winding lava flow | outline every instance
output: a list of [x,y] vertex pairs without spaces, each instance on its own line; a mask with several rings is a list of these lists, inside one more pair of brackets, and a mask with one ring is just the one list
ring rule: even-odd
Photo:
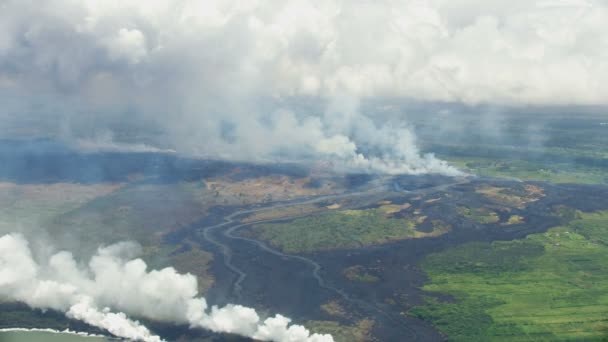
[[[254,245],[263,251],[274,255],[278,257],[300,261],[312,269],[311,274],[320,288],[333,292],[349,303],[379,314],[402,328],[405,336],[409,336],[415,341],[417,333],[397,316],[383,310],[378,303],[369,303],[352,297],[341,289],[328,285],[321,275],[321,265],[311,259],[298,255],[285,254],[258,240],[233,234],[239,229],[254,224],[278,222],[313,215],[312,213],[251,222],[241,223],[239,218],[248,214],[293,206],[354,197],[371,197],[375,195],[381,195],[391,192],[395,192],[393,183],[380,180],[379,184],[360,192],[349,192],[341,194],[320,196],[288,202],[283,202],[260,208],[240,210],[226,216],[223,223],[205,227],[201,231],[204,239],[219,248],[222,252],[224,265],[237,276],[231,288],[234,297],[238,300],[241,295],[243,281],[247,278],[247,273],[235,266],[232,262],[232,249],[212,235],[222,228],[222,236],[228,239],[245,241]],[[468,178],[461,178],[454,182],[410,191],[402,190],[401,192],[415,195],[432,193],[445,190],[453,186],[468,183]]]

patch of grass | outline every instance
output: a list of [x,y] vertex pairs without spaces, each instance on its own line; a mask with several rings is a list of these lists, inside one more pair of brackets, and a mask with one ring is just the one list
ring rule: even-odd
[[557,205],[552,208],[554,216],[558,217],[563,224],[568,224],[572,222],[573,220],[580,219],[582,218],[581,213],[581,212],[573,208],[563,205]]
[[101,246],[124,240],[134,240],[143,245],[143,257],[149,264],[151,268],[174,266],[181,272],[189,272],[198,277],[199,288],[203,293],[212,285],[214,280],[207,268],[213,255],[197,248],[195,244],[187,241],[182,245],[175,246],[161,243],[163,234],[190,224],[204,215],[205,211],[192,197],[182,184],[141,184],[135,185],[113,184],[96,184],[88,185],[69,183],[39,184],[26,184],[0,183],[0,231],[11,231],[20,226],[26,233],[34,232],[42,227],[52,235],[54,248],[66,249],[85,260]]
[[386,203],[382,205],[378,208],[381,210],[386,214],[392,214],[397,213],[403,210],[407,209],[412,206],[408,203],[402,204],[403,205]]
[[205,293],[214,285],[215,279],[209,269],[211,263],[213,259],[213,255],[210,253],[199,248],[194,244],[187,245],[188,246],[188,250],[182,252],[172,253],[169,260],[169,264],[175,267],[176,270],[181,273],[191,273],[197,277],[199,293]]
[[428,299],[427,304],[413,309],[411,314],[431,321],[453,341],[544,341],[565,340],[574,341],[606,339],[608,330],[608,263],[608,212],[578,214],[579,218],[564,226],[554,228],[543,234],[534,234],[525,239],[506,242],[473,243],[453,248],[427,257],[421,266],[431,279],[423,289],[430,292],[449,294],[456,298],[456,302],[442,302],[435,299]]
[[364,342],[372,340],[371,333],[374,325],[374,321],[366,319],[358,321],[355,325],[342,325],[334,321],[310,321],[306,322],[305,326],[315,333],[330,334],[333,336],[335,342]]
[[302,252],[309,252],[342,248],[353,248],[384,243],[391,241],[416,237],[415,230],[416,223],[414,219],[408,218],[395,218],[385,214],[383,209],[377,208],[375,209],[334,211],[296,219],[288,223],[276,223],[255,225],[252,229],[256,237],[269,242],[274,246],[291,253]]
[[40,227],[47,226],[54,217],[71,211],[96,198],[105,196],[121,188],[122,184],[99,184],[87,185],[71,183],[36,184],[20,184],[0,182],[0,232],[9,232],[19,227],[27,231]]
[[519,159],[500,159],[480,157],[467,157],[455,158],[448,155],[445,157],[450,163],[458,167],[464,171],[482,176],[495,177],[509,177],[516,178],[527,181],[544,181],[556,183],[600,184],[608,184],[608,180],[605,169],[588,166],[567,164],[561,165],[556,164],[552,165],[543,164]]
[[464,306],[461,301],[454,303],[444,303],[432,297],[425,297],[425,305],[416,307],[409,312],[409,314],[427,321],[432,321],[439,330],[448,336],[450,341],[476,341],[483,342],[488,340],[488,336],[501,334],[512,336],[519,332],[516,327],[509,327],[502,332],[496,331],[492,317],[486,313],[486,309],[502,304],[501,302],[486,298],[480,297],[470,298]]
[[493,211],[487,208],[476,208],[462,207],[458,207],[459,214],[472,221],[476,223],[482,224],[486,224],[495,223],[499,221],[498,215]]
[[373,283],[379,281],[379,278],[368,272],[366,270],[363,266],[359,265],[355,265],[347,268],[343,271],[343,275],[348,279],[352,281],[362,282],[369,283]]
[[526,239],[506,242],[498,241],[491,244],[480,242],[474,242],[446,250],[446,251],[428,256],[424,261],[422,265],[424,270],[431,275],[438,274],[484,273],[491,273],[494,275],[499,275],[505,272],[523,271],[528,265],[524,262],[526,258],[533,258],[542,255],[544,251],[544,246],[536,241]]
[[79,241],[78,250],[71,249],[77,254],[86,254],[97,249],[99,245],[112,243],[125,240],[135,240],[145,247],[160,245],[162,236],[169,232],[191,224],[205,215],[205,211],[180,184],[158,185],[150,184],[126,187],[105,196],[96,198],[77,208],[66,213],[54,217],[48,227],[49,231],[59,238],[65,237],[74,241]]
[[342,306],[337,300],[333,300],[331,301],[321,305],[321,310],[326,313],[332,316],[338,317],[347,318],[350,316]]
[[608,211],[602,211],[604,212],[586,213],[578,213],[578,219],[571,222],[570,225],[574,230],[582,235],[593,244],[600,244],[603,246],[608,247]]
[[317,212],[323,211],[327,209],[334,209],[329,207],[319,207],[315,205],[311,204],[306,204],[302,205],[298,205],[283,207],[275,208],[263,211],[255,212],[245,217],[242,221],[247,223],[252,222],[276,219],[287,217],[299,216],[312,213]]
[[523,217],[519,215],[511,215],[507,221],[502,224],[505,225],[511,225],[520,224],[524,222],[525,222]]
[[537,186],[526,184],[523,189],[507,188],[496,187],[484,185],[476,189],[476,193],[482,194],[491,202],[511,207],[524,208],[526,204],[537,200],[544,196],[543,189]]

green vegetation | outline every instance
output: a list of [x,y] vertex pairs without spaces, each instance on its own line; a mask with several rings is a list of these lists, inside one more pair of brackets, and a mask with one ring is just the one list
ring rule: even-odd
[[508,222],[503,223],[503,225],[509,225],[520,224],[526,221],[524,219],[522,216],[518,215],[511,215],[507,221]]
[[67,183],[25,185],[13,183],[0,183],[0,232],[13,232],[17,226],[26,231],[34,231],[40,227],[45,227],[56,217],[78,208],[87,202],[107,195],[119,189],[121,184],[107,184],[87,185]]
[[543,188],[530,184],[525,184],[524,186],[518,187],[512,187],[508,188],[496,187],[485,185],[476,189],[476,193],[481,194],[493,203],[511,207],[524,208],[527,203],[534,202],[545,196]]
[[477,208],[459,207],[458,210],[459,214],[472,221],[476,223],[483,224],[495,223],[499,221],[498,215],[493,211],[489,209],[485,208]]
[[333,211],[296,219],[288,223],[281,223],[261,224],[253,226],[253,230],[257,237],[270,242],[274,246],[291,253],[302,252],[309,252],[342,248],[352,248],[383,243],[395,240],[417,237],[415,229],[416,223],[414,219],[402,218],[395,218],[385,214],[381,208],[374,209]]
[[243,219],[242,222],[252,222],[276,219],[284,218],[286,217],[301,216],[329,209],[334,209],[336,206],[339,207],[339,205],[329,206],[330,208],[321,207],[311,204],[304,204],[302,205],[297,205],[275,208],[258,212],[254,212]]
[[197,277],[199,293],[206,293],[214,283],[215,279],[211,273],[209,268],[213,259],[213,255],[206,251],[200,249],[192,245],[188,251],[181,253],[172,252],[169,264],[176,268],[179,273],[191,273]]
[[[564,226],[554,228],[545,233],[529,235],[526,239],[504,242],[465,244],[427,257],[421,266],[430,277],[430,282],[423,288],[430,293],[444,293],[454,297],[454,301],[441,301],[429,296],[425,305],[414,308],[409,314],[431,321],[453,341],[506,341],[605,340],[608,336],[608,235],[608,212],[593,213],[579,213],[572,222]],[[572,212],[562,208],[561,212],[568,215]]]
[[419,213],[407,214],[396,218],[395,214],[402,213],[410,208],[410,204],[397,205],[386,203],[377,208],[358,210],[334,210],[295,219],[286,223],[270,223],[253,225],[251,232],[245,231],[243,234],[267,241],[274,246],[291,253],[310,252],[343,248],[353,248],[378,244],[404,239],[434,237],[442,235],[450,231],[452,227],[441,220],[432,220],[431,224],[432,228],[431,232],[416,231],[416,226],[424,222],[427,218]]
[[456,157],[445,155],[446,159],[452,164],[467,172],[482,176],[493,177],[509,177],[516,178],[527,181],[544,181],[556,183],[602,184],[608,184],[608,179],[605,169],[596,167],[582,165],[560,164],[555,164],[549,165],[532,161],[520,159],[499,159],[488,157]]
[[52,221],[49,230],[56,234],[68,232],[70,236],[79,241],[83,250],[95,250],[99,244],[106,244],[126,240],[134,240],[146,246],[157,246],[163,234],[175,229],[192,223],[204,215],[204,210],[180,184],[158,185],[146,185],[128,186],[103,197],[99,197],[82,205],[76,209],[55,217]]
[[440,158],[470,173],[490,177],[514,177],[524,180],[563,183],[608,184],[608,141],[607,126],[600,123],[605,121],[606,111],[602,109],[594,113],[576,110],[561,113],[553,109],[537,116],[528,108],[524,111],[501,116],[500,120],[492,120],[490,127],[485,119],[485,114],[475,111],[459,116],[458,125],[445,125],[441,115],[433,118],[427,113],[409,118],[417,128],[420,143],[424,150],[433,152]]
[[368,273],[364,267],[359,265],[355,265],[347,268],[343,271],[343,275],[348,279],[352,281],[362,282],[369,283],[373,283],[379,281],[379,278],[372,274]]
[[333,300],[331,301],[321,305],[321,310],[331,316],[346,318],[350,317],[350,316],[347,312],[337,300]]
[[198,287],[199,293],[205,294],[213,285],[215,280],[209,269],[214,255],[197,247],[197,244],[187,240],[180,245],[166,245],[148,246],[143,248],[142,257],[150,269],[160,269],[169,266],[173,267],[180,273],[189,273],[197,277]]
[[310,321],[306,322],[305,326],[315,333],[330,334],[333,336],[335,342],[363,342],[371,340],[371,331],[374,325],[374,322],[370,320],[365,319],[357,322],[356,324],[347,326],[341,325],[337,322],[333,321]]
[[52,234],[54,247],[68,250],[80,258],[87,259],[101,246],[124,240],[134,240],[143,245],[143,257],[152,269],[173,266],[181,272],[189,272],[198,277],[199,289],[203,293],[211,287],[214,280],[207,270],[212,258],[211,254],[197,248],[195,243],[184,241],[182,245],[161,244],[163,234],[185,226],[201,218],[205,213],[205,209],[193,197],[186,184],[141,184],[135,185],[113,184],[79,184],[75,183],[29,184],[0,183],[0,232],[12,232],[16,227],[27,233],[34,233],[39,229],[44,229]]

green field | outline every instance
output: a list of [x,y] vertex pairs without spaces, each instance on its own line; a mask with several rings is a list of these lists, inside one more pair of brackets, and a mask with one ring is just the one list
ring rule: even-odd
[[547,112],[542,111],[535,113],[535,109],[528,108],[520,112],[512,108],[494,118],[491,114],[491,124],[489,128],[485,111],[466,110],[459,117],[459,125],[445,125],[444,121],[426,114],[412,117],[413,124],[419,127],[418,134],[420,143],[424,150],[430,152],[467,172],[483,176],[498,177],[512,177],[524,180],[545,181],[557,183],[608,184],[608,126],[600,124],[605,121],[606,113],[605,108],[599,109],[561,112],[553,109]]
[[415,230],[416,224],[416,218],[395,218],[386,213],[383,207],[374,209],[334,211],[296,219],[287,223],[275,223],[254,225],[252,229],[257,238],[267,241],[274,246],[291,253],[304,252],[310,252],[343,248],[353,248],[383,243],[395,240],[419,237],[420,233]]
[[[422,288],[430,293],[426,305],[414,308],[410,313],[420,318],[432,321],[436,327],[454,341],[572,341],[607,340],[608,334],[608,212],[581,213],[567,225],[550,229],[547,233],[530,235],[526,239],[504,242],[482,243],[470,243],[428,256],[421,266],[431,280]],[[441,301],[431,296],[435,293],[449,294],[454,297],[455,301]]]
[[556,183],[601,184],[608,184],[608,177],[605,168],[601,168],[582,165],[562,164],[557,163],[547,164],[521,159],[504,159],[488,157],[460,157],[446,156],[446,160],[463,171],[481,176],[494,177],[504,177],[515,178],[527,181],[544,181]]
[[476,223],[483,224],[495,223],[499,221],[499,218],[495,211],[485,208],[478,208],[458,207],[459,214]]

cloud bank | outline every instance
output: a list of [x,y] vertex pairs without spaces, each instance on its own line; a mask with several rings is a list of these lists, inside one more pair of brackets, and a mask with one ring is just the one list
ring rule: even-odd
[[137,141],[139,135],[155,136],[157,145],[188,154],[246,160],[327,159],[351,168],[394,173],[439,172],[453,174],[458,172],[430,155],[421,155],[414,134],[404,121],[383,122],[373,110],[363,112],[360,102],[387,98],[510,105],[607,105],[605,82],[608,78],[608,4],[601,0],[519,0],[506,2],[497,0],[324,1],[320,3],[306,1],[160,0],[57,0],[41,2],[32,0],[4,0],[0,2],[0,98],[4,109],[0,115],[6,132],[12,120],[29,127],[44,124],[40,130],[68,138],[94,140],[108,133]]
[[280,315],[268,318],[262,321],[254,309],[238,305],[229,305],[220,308],[215,306],[209,308],[204,298],[197,296],[197,282],[195,277],[189,274],[179,274],[172,268],[148,271],[144,261],[134,258],[138,252],[138,246],[131,243],[120,243],[99,249],[86,266],[79,265],[69,253],[64,251],[54,254],[45,262],[36,261],[27,242],[20,234],[10,234],[0,237],[0,299],[24,302],[33,308],[58,310],[65,313],[67,317],[82,321],[105,330],[116,336],[133,340],[156,342],[162,340],[138,322],[128,318],[127,314],[159,321],[187,324],[194,328],[203,328],[217,332],[237,334],[264,341],[289,342],[330,342],[334,339],[329,335],[312,334],[302,326],[290,324],[290,319]]

